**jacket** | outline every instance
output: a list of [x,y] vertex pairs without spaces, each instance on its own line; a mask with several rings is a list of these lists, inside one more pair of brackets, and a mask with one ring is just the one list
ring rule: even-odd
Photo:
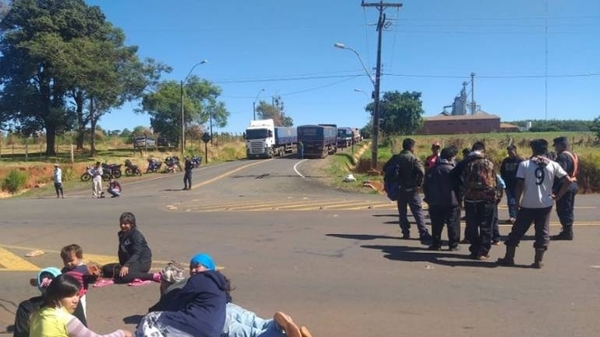
[[512,190],[516,187],[517,180],[516,175],[519,164],[525,159],[517,156],[512,158],[508,157],[503,160],[501,164],[500,170],[500,174],[506,185],[507,189]]
[[223,275],[216,271],[204,271],[190,277],[183,288],[175,294],[166,306],[166,310],[161,314],[161,322],[167,325],[196,337],[220,337],[225,323],[228,283]]
[[429,169],[425,177],[423,188],[423,190],[427,204],[431,206],[458,206],[459,204],[457,196],[451,180],[450,172],[454,169],[455,165],[454,163],[443,159],[438,159],[437,164],[433,168]]
[[119,240],[119,248],[118,252],[119,262],[122,266],[130,267],[132,264],[143,265],[150,265],[152,260],[152,254],[145,238],[142,233],[138,231],[136,227],[127,232],[120,231],[118,234]]
[[398,154],[393,156],[384,166],[384,170],[389,165],[398,164],[398,178],[400,189],[408,189],[422,186],[422,184],[425,171],[423,164],[411,151],[403,150]]

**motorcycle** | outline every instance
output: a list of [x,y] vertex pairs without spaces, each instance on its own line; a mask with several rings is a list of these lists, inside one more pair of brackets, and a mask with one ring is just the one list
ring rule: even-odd
[[191,159],[191,161],[193,165],[194,168],[198,168],[201,164],[202,160],[202,157],[194,156]]
[[164,161],[165,165],[166,163],[167,173],[172,173],[176,172],[177,168],[179,168],[181,170],[179,162],[179,158],[176,156],[170,157],[169,155]]
[[142,175],[142,171],[141,170],[138,166],[133,164],[129,159],[126,159],[124,164],[126,168],[125,171],[126,176],[130,176],[137,175],[141,176]]
[[160,169],[163,163],[154,158],[149,158],[148,161],[148,166],[146,172],[146,173],[155,172],[159,172]]
[[108,176],[112,176],[115,178],[119,178],[123,175],[122,174],[121,168],[122,164],[113,164],[103,163],[102,165],[103,171],[108,173],[110,175]]
[[[86,171],[81,175],[80,179],[85,182],[90,181],[92,178],[90,171],[93,167],[89,166],[87,168],[86,166]],[[103,170],[102,180],[105,181],[109,181],[112,176],[111,172],[107,170]]]

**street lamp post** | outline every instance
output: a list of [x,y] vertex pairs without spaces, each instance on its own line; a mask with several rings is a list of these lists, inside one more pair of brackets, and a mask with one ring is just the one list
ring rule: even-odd
[[253,102],[253,120],[256,120],[256,103],[258,99],[260,94],[266,89],[262,88],[257,94],[255,100]]
[[357,51],[340,43],[335,43],[334,47],[342,49],[350,50],[356,55],[360,62],[363,68],[370,80],[374,87],[374,91],[372,97],[374,101],[373,117],[372,146],[372,152],[371,169],[376,169],[378,161],[378,135],[379,131],[380,97],[380,76],[381,78],[380,70],[381,54],[379,48],[377,55],[377,63],[376,74],[375,79],[373,79]]
[[183,156],[184,155],[185,147],[185,128],[184,105],[184,85],[187,81],[189,77],[192,73],[196,66],[209,62],[205,59],[195,64],[191,69],[185,79],[180,82],[180,97],[181,119],[181,141],[180,145],[181,155]]

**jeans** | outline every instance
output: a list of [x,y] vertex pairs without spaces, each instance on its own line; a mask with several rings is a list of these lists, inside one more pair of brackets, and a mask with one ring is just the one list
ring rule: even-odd
[[496,241],[497,242],[501,241],[501,236],[499,230],[499,226],[498,209],[498,205],[495,205],[494,210],[494,214],[492,226],[492,241]]
[[109,188],[107,191],[114,197],[119,197],[120,195],[120,191],[117,189],[113,189]]
[[429,205],[429,211],[432,227],[432,234],[433,240],[432,245],[436,247],[442,247],[442,242],[441,235],[445,224],[447,228],[449,248],[453,248],[457,247],[460,240],[460,206],[447,206]]
[[506,246],[517,247],[521,240],[530,227],[532,223],[534,223],[535,233],[535,237],[534,248],[539,249],[547,249],[549,242],[549,220],[552,207],[540,208],[536,209],[532,208],[521,208],[518,212],[516,220],[511,229],[508,240],[506,242]]
[[576,183],[572,183],[567,191],[562,198],[556,201],[556,207],[557,215],[563,228],[566,227],[572,227],[574,220],[574,208],[575,196],[578,191],[578,187]]
[[227,303],[226,312],[226,322],[224,327],[222,336],[233,337],[285,337],[285,335],[277,326],[273,319],[266,320],[259,317],[254,313],[232,303]]
[[397,204],[399,215],[400,228],[401,228],[403,234],[410,234],[410,224],[407,218],[407,206],[410,207],[411,212],[415,220],[420,236],[422,236],[428,233],[423,215],[421,198],[416,188],[408,189],[400,188],[398,195]]
[[191,181],[192,179],[192,171],[187,171],[186,169],[183,180],[184,182],[184,188],[191,189],[192,185]]
[[469,250],[472,255],[487,256],[491,248],[491,235],[494,216],[494,210],[496,206],[493,201],[485,201],[479,200],[475,201],[465,200],[466,222],[466,239],[468,239],[471,245],[470,245]]
[[513,188],[508,188],[508,187],[504,190],[506,191],[507,205],[508,206],[509,218],[516,219],[517,212],[516,205],[516,199],[514,186]]
[[60,196],[64,196],[63,191],[62,183],[54,183],[55,191],[56,191],[56,195],[58,198],[60,193]]

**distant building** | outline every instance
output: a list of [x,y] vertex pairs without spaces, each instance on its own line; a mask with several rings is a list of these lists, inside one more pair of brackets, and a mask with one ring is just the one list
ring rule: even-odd
[[430,117],[425,117],[423,127],[419,133],[422,134],[456,134],[481,133],[498,132],[502,130],[499,116],[487,113],[480,110],[476,114],[454,115],[450,115],[442,113],[438,115]]

